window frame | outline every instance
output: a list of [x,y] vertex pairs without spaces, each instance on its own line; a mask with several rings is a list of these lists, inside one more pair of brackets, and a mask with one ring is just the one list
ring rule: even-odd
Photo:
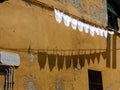
[[103,84],[102,77],[102,73],[103,72],[99,71],[88,69],[88,78],[89,86],[89,90],[103,90]]
[[119,29],[118,20],[118,16],[114,8],[108,1],[108,0],[107,1],[107,7],[108,21],[108,28],[110,29],[114,29],[112,30],[118,31]]

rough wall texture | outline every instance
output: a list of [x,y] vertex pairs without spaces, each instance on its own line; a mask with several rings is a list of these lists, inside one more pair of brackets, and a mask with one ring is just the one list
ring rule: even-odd
[[94,0],[70,0],[70,1],[79,11],[88,15],[91,15],[89,16],[93,18],[92,19],[96,20],[96,19],[102,22],[102,23],[106,22],[107,13],[106,12],[106,1],[104,0],[96,0],[98,1]]
[[[63,2],[64,5],[68,4],[66,3],[71,3],[73,7],[75,7],[78,11],[78,12],[82,14],[82,17],[85,17],[86,14],[86,17],[91,19],[93,23],[94,22],[98,22],[102,25],[104,26],[107,25],[107,13],[106,0],[55,0],[53,1],[58,1]],[[68,8],[70,7],[69,5]]]
[[[110,68],[111,68],[111,60],[106,57],[110,57],[108,52],[110,49],[110,44],[107,42],[111,39],[109,38],[107,39],[96,35],[93,37],[89,36],[91,35],[83,32],[79,32],[78,30],[75,31],[70,27],[67,28],[63,23],[59,24],[55,21],[54,14],[54,12],[44,9],[46,8],[41,8],[25,2],[16,0],[11,0],[0,4],[0,48],[1,46],[0,51],[4,51],[17,53],[21,56],[20,60],[21,62],[20,66],[15,68],[14,71],[14,90],[80,90],[80,89],[84,90],[88,90],[89,86],[88,85],[88,69],[92,69],[100,71],[102,71],[103,80],[103,84],[104,90],[108,89],[109,90],[110,87],[114,88],[116,88],[112,90],[117,90],[119,87],[119,73],[117,73],[119,70],[112,71]],[[58,0],[51,0],[53,1],[47,0],[39,0],[51,5],[52,4],[64,10],[73,12],[77,15],[79,15],[80,14],[77,9],[73,7],[70,3],[68,3],[67,4],[68,0],[60,0],[66,4],[68,8],[69,5],[70,9],[66,8],[65,7],[62,3],[58,2]],[[34,55],[32,62],[30,58],[30,57],[31,53]],[[116,73],[116,77],[117,78],[113,79],[114,75],[112,74]],[[70,1],[71,2],[74,6],[74,1]],[[77,71],[74,67],[74,64],[76,68],[77,66]],[[96,4],[94,5],[97,5],[97,1]],[[116,58],[119,59],[119,57]],[[92,12],[91,15],[93,14]]]

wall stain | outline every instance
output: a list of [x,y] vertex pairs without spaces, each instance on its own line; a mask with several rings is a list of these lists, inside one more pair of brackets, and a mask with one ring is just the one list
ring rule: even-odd
[[36,78],[29,74],[30,75],[24,75],[23,80],[23,85],[25,90],[42,90],[42,88],[36,84],[36,81],[35,83]]

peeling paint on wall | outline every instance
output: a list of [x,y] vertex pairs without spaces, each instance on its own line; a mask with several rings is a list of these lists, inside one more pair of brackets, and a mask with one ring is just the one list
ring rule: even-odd
[[35,90],[35,86],[34,82],[29,81],[28,84],[28,90]]
[[[69,0],[69,1],[79,12],[87,15],[93,19],[94,20],[98,20],[102,22],[102,23],[106,21],[107,14],[106,7],[106,1],[104,0]],[[67,0],[58,0],[63,3],[64,3],[64,4],[68,2]]]
[[106,90],[112,90],[112,84],[109,84]]
[[59,0],[62,1],[64,3],[66,3],[66,0]]
[[100,3],[101,9],[102,9],[100,14],[99,15],[99,20],[100,18],[102,22],[105,22],[107,15],[107,11],[105,10],[106,6],[105,8],[106,4],[104,0],[101,0]]
[[56,85],[56,90],[65,90],[64,87],[64,85],[63,80],[61,80],[57,82]]
[[24,86],[26,90],[42,90],[42,88],[36,84],[35,80],[37,79],[31,75],[25,75],[23,79],[23,86]]
[[86,10],[88,6],[87,1],[85,0],[70,0],[71,4],[76,8],[78,9],[78,11],[83,13],[88,14],[87,10]]

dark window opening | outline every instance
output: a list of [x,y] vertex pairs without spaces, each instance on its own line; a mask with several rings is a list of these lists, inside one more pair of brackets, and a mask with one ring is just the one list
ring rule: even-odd
[[118,26],[117,16],[113,14],[113,13],[108,10],[108,27],[113,29],[118,30],[119,29]]
[[89,90],[103,90],[102,79],[102,75],[100,71],[88,70],[88,74],[89,82]]
[[0,0],[0,3],[2,3],[7,0]]
[[119,30],[118,23],[118,16],[115,10],[112,6],[113,5],[110,5],[107,1],[107,5],[108,19],[108,28],[110,28],[118,31]]

